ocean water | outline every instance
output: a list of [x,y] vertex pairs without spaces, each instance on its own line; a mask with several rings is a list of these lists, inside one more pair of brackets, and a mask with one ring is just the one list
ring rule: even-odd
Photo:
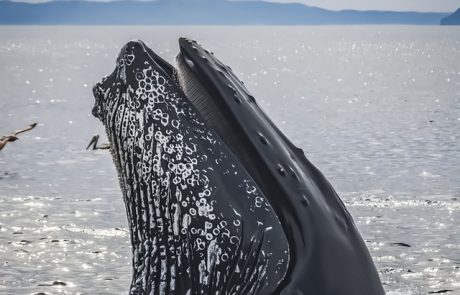
[[460,294],[460,27],[374,26],[240,27],[5,27],[0,28],[0,136],[38,121],[37,127],[6,146],[0,153],[0,294],[123,294],[127,292],[131,277],[130,245],[125,210],[111,157],[107,151],[85,151],[92,134],[100,134],[103,142],[105,138],[103,127],[90,113],[93,104],[92,85],[113,70],[116,56],[126,41],[139,38],[172,63],[178,51],[177,37],[185,36],[195,39],[233,69],[272,119],[328,178],[342,197],[367,243],[388,294],[424,294],[433,293]]

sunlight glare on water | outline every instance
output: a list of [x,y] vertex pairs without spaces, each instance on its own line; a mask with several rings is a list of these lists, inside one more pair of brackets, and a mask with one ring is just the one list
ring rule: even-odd
[[323,27],[3,27],[0,33],[0,135],[5,134],[34,122],[40,123],[35,129],[20,136],[18,141],[8,144],[0,155],[0,294],[118,294],[127,292],[131,277],[131,257],[125,210],[111,157],[107,151],[85,151],[92,134],[99,134],[106,141],[102,125],[90,114],[94,103],[91,86],[113,70],[119,49],[130,39],[141,39],[168,61],[173,62],[178,50],[177,37],[186,36],[197,40],[233,69],[272,119],[331,181],[352,214],[371,252],[388,294],[426,294],[430,292],[460,294],[460,122],[460,28],[450,27],[378,26]]

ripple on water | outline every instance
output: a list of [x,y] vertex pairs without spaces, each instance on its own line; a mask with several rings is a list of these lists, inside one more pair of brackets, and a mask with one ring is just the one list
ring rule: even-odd
[[114,294],[127,293],[131,277],[131,258],[125,211],[110,153],[84,151],[90,137],[95,133],[104,134],[103,126],[89,114],[94,101],[90,86],[110,70],[122,44],[135,35],[165,54],[165,59],[173,62],[178,43],[172,36],[186,33],[200,40],[239,73],[259,104],[295,144],[303,148],[308,157],[340,191],[358,192],[341,194],[363,235],[380,272],[388,295],[424,294],[446,290],[460,291],[459,175],[460,171],[459,132],[460,35],[457,28],[392,26],[386,27],[332,27],[218,28],[95,27],[7,27],[0,29],[0,77],[4,84],[0,104],[7,113],[0,120],[1,135],[36,120],[40,126],[0,152],[0,294]]
[[[105,199],[100,198],[74,199],[63,199],[59,197],[20,196],[12,197],[0,196],[0,203],[2,203],[2,213],[0,217],[0,241],[0,253],[1,269],[0,284],[6,290],[10,288],[21,288],[22,292],[28,292],[32,294],[72,294],[102,292],[115,293],[128,288],[130,280],[130,255],[129,234],[124,223],[114,222],[114,214],[125,213],[117,207],[112,205]],[[88,280],[99,282],[96,288],[87,284]],[[107,220],[103,223],[98,220],[101,216]]]
[[[373,256],[385,285],[392,289],[391,294],[423,294],[447,290],[458,290],[460,274],[459,266],[460,256],[460,230],[457,224],[460,216],[460,203],[458,198],[450,195],[434,195],[412,196],[407,194],[389,195],[382,191],[364,193],[360,192],[343,194],[344,199],[364,237]],[[391,288],[396,285],[413,287],[400,289]]]

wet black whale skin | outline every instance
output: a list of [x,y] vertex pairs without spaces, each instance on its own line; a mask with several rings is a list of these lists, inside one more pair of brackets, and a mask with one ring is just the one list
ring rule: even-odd
[[[230,69],[194,41],[182,37],[179,41],[181,54],[192,71],[216,101],[225,116],[239,136],[246,148],[246,154],[243,158],[244,165],[269,201],[277,214],[289,243],[290,263],[284,279],[274,294],[291,295],[304,294],[351,295],[376,295],[385,294],[378,274],[367,248],[354,223],[352,218],[332,186],[319,170],[309,162],[302,151],[291,143],[258,106],[254,98]],[[231,150],[233,143],[227,143]]]
[[[105,124],[113,156],[118,172],[126,206],[130,230],[133,256],[133,277],[129,294],[190,295],[208,294],[237,295],[273,294],[286,272],[288,261],[288,244],[279,220],[260,190],[228,148],[206,124],[175,82],[172,68],[140,41],[131,41],[123,48],[117,61],[116,69],[93,88],[96,102],[92,113]],[[156,89],[159,93],[151,96],[159,100],[152,103],[145,95]],[[189,175],[172,166],[191,166]],[[161,112],[167,120],[164,124],[155,113]],[[159,160],[151,160],[160,154]],[[176,176],[183,179],[175,182]]]

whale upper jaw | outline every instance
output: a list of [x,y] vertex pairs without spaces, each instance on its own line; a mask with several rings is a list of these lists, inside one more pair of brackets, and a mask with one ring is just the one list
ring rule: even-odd
[[[345,206],[327,179],[305,156],[303,151],[297,147],[280,131],[259,106],[254,98],[230,68],[216,58],[214,54],[201,47],[197,42],[186,38],[179,39],[180,51],[178,73],[184,72],[187,77],[193,77],[194,81],[189,90],[186,82],[180,85],[191,102],[196,101],[198,109],[229,147],[258,185],[273,207],[280,220],[289,243],[290,253],[290,264],[283,283],[278,287],[277,294],[306,294],[310,292],[317,294],[384,294],[380,279],[366,246]],[[212,115],[207,114],[209,105],[212,110]]]

